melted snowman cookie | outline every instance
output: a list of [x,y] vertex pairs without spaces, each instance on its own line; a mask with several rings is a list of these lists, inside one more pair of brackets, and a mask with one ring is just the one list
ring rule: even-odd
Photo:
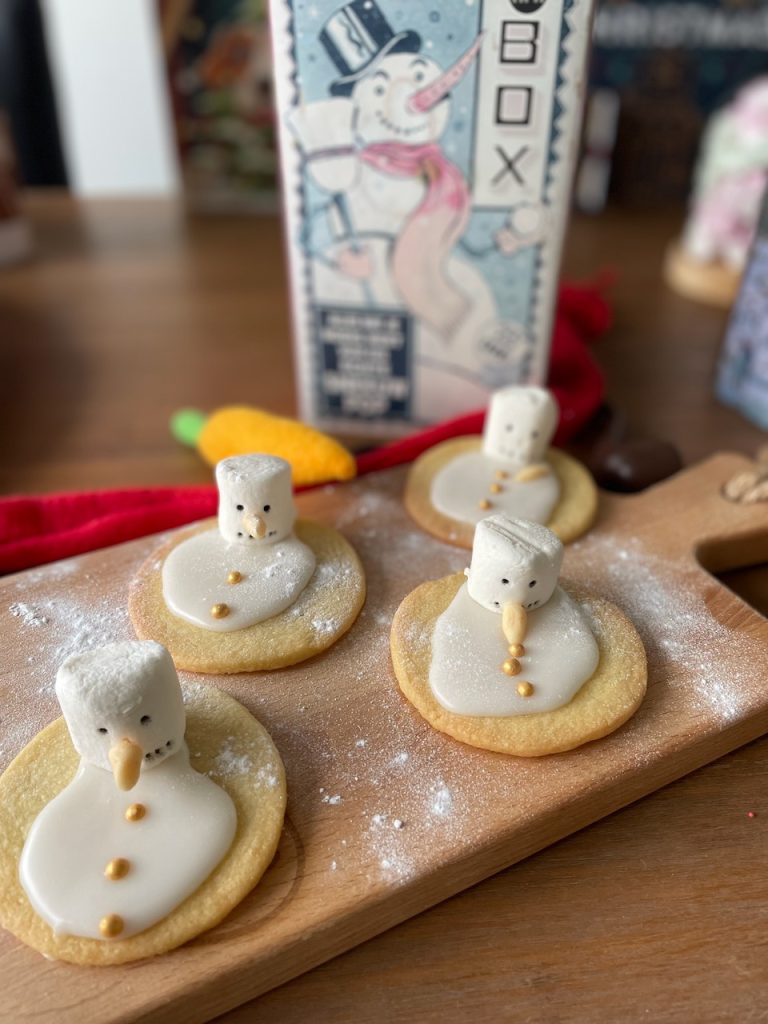
[[[68,658],[58,673],[56,689],[65,717],[43,731],[15,760],[0,780],[0,881],[0,917],[7,928],[47,956],[82,963],[120,963],[172,949],[217,923],[256,883],[271,860],[280,835],[285,806],[284,774],[279,756],[261,726],[234,700],[207,687],[196,687],[183,698],[171,657],[158,643],[124,642]],[[243,780],[217,782],[216,759],[219,749],[243,749]]]
[[299,662],[331,646],[352,625],[364,602],[365,586],[362,568],[353,549],[333,528],[297,521],[288,462],[273,456],[250,455],[223,460],[215,469],[220,498],[217,526],[206,524],[181,533],[148,560],[134,581],[128,606],[138,636],[162,642],[171,652],[178,667],[199,672],[240,672],[277,668]]
[[557,584],[563,546],[546,527],[496,514],[479,524],[466,581],[459,575],[422,585],[404,600],[394,619],[391,641],[392,658],[401,690],[434,727],[472,745],[521,756],[534,756],[568,750],[613,731],[635,712],[646,690],[646,659],[641,643],[632,625],[613,605],[591,596],[585,601]]
[[409,513],[424,529],[443,540],[471,548],[475,525],[489,515],[501,512],[519,518],[548,525],[565,543],[589,529],[597,509],[597,490],[587,470],[572,458],[548,447],[557,423],[557,410],[553,397],[544,389],[531,387],[510,387],[494,393],[490,404],[483,439],[463,438],[443,443],[425,453],[413,465],[406,484],[405,501]]

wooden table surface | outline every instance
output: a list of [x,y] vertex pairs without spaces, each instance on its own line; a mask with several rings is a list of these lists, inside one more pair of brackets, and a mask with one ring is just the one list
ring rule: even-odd
[[[227,1023],[374,1021],[464,1023],[468,1013],[480,1021],[586,1022],[768,1021],[768,965],[764,950],[768,881],[766,868],[768,741],[759,741],[219,1020]],[[167,418],[176,408],[246,401],[290,413],[294,406],[280,226],[273,220],[211,218],[188,221],[164,203],[94,203],[78,208],[64,197],[40,195],[27,201],[40,252],[36,262],[0,273],[0,492],[205,482],[211,475],[195,453],[181,449],[168,437]],[[595,350],[606,372],[609,396],[637,429],[676,442],[688,463],[725,448],[753,454],[767,436],[712,399],[713,372],[725,317],[670,294],[659,279],[663,249],[678,227],[674,216],[613,212],[595,220],[577,219],[571,229],[564,268],[570,277],[587,277],[608,264],[621,273],[614,291],[616,326]],[[768,568],[728,575],[732,585],[765,612]]]

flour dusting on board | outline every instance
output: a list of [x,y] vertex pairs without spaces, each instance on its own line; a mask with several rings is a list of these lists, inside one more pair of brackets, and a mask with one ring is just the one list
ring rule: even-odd
[[[542,799],[567,801],[598,774],[627,773],[663,758],[670,734],[705,726],[714,732],[751,711],[757,698],[749,677],[768,677],[768,651],[757,639],[716,620],[707,606],[706,578],[686,564],[664,563],[640,543],[596,531],[567,549],[565,576],[618,605],[635,623],[649,654],[651,694],[647,704],[617,734],[584,750],[540,759],[510,758],[465,746],[431,729],[398,691],[390,661],[388,632],[401,600],[420,583],[464,570],[470,553],[428,537],[405,515],[397,474],[375,474],[350,484],[328,487],[299,498],[321,511],[307,514],[340,529],[359,554],[366,572],[367,603],[346,639],[315,660],[277,672],[216,678],[215,682],[245,703],[269,728],[287,765],[291,817],[298,831],[312,836],[305,849],[308,868],[352,899],[364,892],[408,884],[440,862],[461,858],[506,829],[525,828],[541,814]],[[1,583],[0,623],[10,641],[5,677],[0,679],[0,758],[6,763],[40,727],[58,713],[52,691],[56,668],[69,653],[132,635],[124,600],[135,565],[111,570],[110,552],[86,561],[71,560]],[[224,778],[249,771],[250,751],[225,744],[211,770]],[[344,583],[341,566],[328,565],[309,584],[324,587]],[[319,636],[331,628],[331,620],[307,618],[312,632]],[[261,784],[277,784],[278,774],[271,770]],[[430,642],[422,635],[413,635],[414,646]],[[90,565],[105,569],[89,580]],[[185,681],[185,693],[194,693],[195,681]],[[323,502],[330,502],[331,515],[322,515]],[[300,599],[293,613],[306,612]]]
[[94,598],[91,577],[83,570],[81,559],[74,558],[10,578],[4,590],[5,602],[0,605],[0,623],[7,646],[3,658],[4,676],[9,679],[9,686],[0,703],[0,766],[4,767],[36,733],[41,725],[53,720],[60,712],[53,692],[57,668],[69,655],[133,635],[128,618],[126,602],[104,595]]
[[[667,562],[648,552],[639,540],[619,541],[611,537],[592,534],[572,546],[569,552],[572,558],[568,568],[573,578],[593,577],[595,590],[621,608],[636,625],[656,674],[671,689],[681,691],[694,709],[709,709],[723,725],[747,712],[751,704],[750,689],[743,684],[754,674],[756,663],[768,661],[765,644],[718,621],[709,610],[703,597],[701,577],[686,565]],[[728,659],[722,657],[722,651],[728,651]],[[579,574],[573,571],[574,564],[580,569]]]

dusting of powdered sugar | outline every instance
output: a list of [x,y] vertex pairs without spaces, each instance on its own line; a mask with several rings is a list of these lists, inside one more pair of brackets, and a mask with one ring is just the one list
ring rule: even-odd
[[13,617],[20,618],[24,625],[35,627],[47,625],[50,621],[47,616],[42,613],[39,608],[27,604],[22,602],[14,602],[9,605],[8,610]]
[[81,559],[76,558],[35,569],[8,579],[2,586],[4,605],[0,603],[0,622],[7,647],[4,666],[9,685],[2,690],[3,698],[0,704],[0,766],[4,767],[33,737],[42,726],[61,714],[54,692],[56,672],[63,661],[71,655],[118,640],[133,637],[124,596],[99,594],[99,588],[83,568]]
[[662,559],[647,549],[640,539],[621,540],[596,533],[569,547],[567,567],[572,578],[584,580],[601,596],[613,602],[628,615],[639,632],[656,678],[690,704],[694,711],[709,710],[725,725],[747,712],[753,699],[748,683],[761,661],[768,669],[768,651],[758,639],[728,626],[715,617],[706,602],[707,576],[688,561]]

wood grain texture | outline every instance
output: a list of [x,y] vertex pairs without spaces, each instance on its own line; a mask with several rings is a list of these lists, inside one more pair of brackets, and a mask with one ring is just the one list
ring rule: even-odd
[[[216,930],[168,956],[130,968],[131,985],[120,971],[80,971],[43,961],[3,934],[0,951],[8,1019],[23,1022],[46,1012],[62,1022],[83,1020],[84,1007],[99,1021],[203,1021],[327,959],[763,733],[768,726],[768,701],[762,681],[768,671],[768,624],[699,566],[692,551],[705,539],[713,552],[722,538],[737,562],[749,553],[768,554],[768,531],[763,509],[731,505],[719,493],[725,479],[744,466],[744,460],[723,455],[635,499],[605,499],[597,529],[566,552],[566,573],[625,608],[640,632],[649,654],[649,694],[637,715],[618,732],[579,751],[528,762],[470,749],[431,730],[399,694],[387,657],[389,622],[400,599],[431,572],[438,577],[458,568],[464,555],[410,528],[401,500],[402,470],[299,496],[301,514],[342,529],[361,555],[369,583],[369,601],[355,627],[330,651],[304,666],[254,677],[245,674],[217,682],[255,712],[271,733],[286,764],[289,791],[288,822],[279,859],[254,894]],[[66,646],[130,635],[124,604],[129,578],[157,540],[153,538],[4,580],[0,623],[7,670],[0,679],[0,697],[18,738],[54,716],[49,681]],[[679,634],[668,608],[686,620],[687,635],[673,652],[664,646]],[[701,664],[718,659],[725,673],[703,686]]]

